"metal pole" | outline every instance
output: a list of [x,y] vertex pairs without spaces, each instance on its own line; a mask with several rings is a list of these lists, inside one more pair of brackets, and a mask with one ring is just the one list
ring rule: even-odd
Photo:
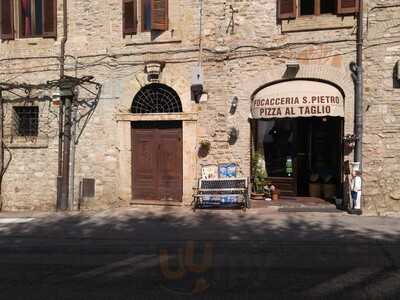
[[[356,57],[357,70],[355,106],[355,135],[356,139],[355,143],[354,160],[355,162],[360,164],[360,171],[362,172],[363,168],[362,159],[362,155],[363,151],[362,147],[363,137],[363,0],[359,0],[359,11],[357,21],[357,59]],[[362,203],[361,198],[357,208],[361,212]]]
[[71,96],[66,96],[65,101],[65,107],[64,138],[63,159],[62,182],[62,195],[61,210],[68,210],[69,188],[69,182],[70,156],[71,134],[71,121],[72,101]]
[[2,207],[2,186],[4,167],[4,154],[3,135],[3,130],[4,118],[3,105],[2,90],[0,87],[0,211]]
[[63,118],[64,112],[63,106],[64,101],[64,97],[60,97],[59,112],[59,131],[58,152],[58,166],[57,187],[57,210],[61,210],[62,194],[62,180],[63,160],[63,130],[64,122]]
[[69,210],[73,210],[74,206],[74,196],[75,172],[75,161],[76,145],[75,141],[76,137],[76,123],[77,107],[76,105],[72,105],[72,122],[71,141],[71,145],[70,162],[69,183],[69,193],[68,204]]
[[[59,109],[59,124],[58,159],[58,166],[57,189],[57,210],[62,209],[62,200],[63,194],[62,189],[63,177],[62,179],[63,171],[63,130],[64,124],[63,120],[64,110],[64,102],[61,96],[61,101]],[[60,79],[64,78],[65,72],[65,46],[68,38],[67,7],[67,0],[63,0],[63,35],[60,46]]]

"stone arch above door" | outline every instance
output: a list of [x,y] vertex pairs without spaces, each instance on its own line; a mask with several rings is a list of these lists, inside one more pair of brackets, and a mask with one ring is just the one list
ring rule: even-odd
[[345,133],[353,133],[354,103],[354,84],[352,80],[350,68],[348,71],[343,68],[334,67],[327,65],[306,65],[300,64],[297,74],[292,78],[285,78],[285,72],[287,68],[285,64],[282,64],[281,66],[259,72],[254,75],[249,82],[248,89],[246,89],[251,94],[247,94],[247,99],[250,108],[251,103],[251,99],[257,91],[264,86],[271,84],[288,80],[313,80],[326,82],[339,87],[343,91],[345,99],[345,113],[346,111],[345,120]]
[[[182,76],[182,70],[175,70],[176,66],[173,68],[167,64],[164,69],[162,75],[158,84],[162,84],[171,88],[176,92],[181,101],[182,109],[182,113],[189,113],[193,111],[194,104],[191,100],[190,88],[190,76]],[[152,83],[148,81],[147,74],[143,72],[139,72],[122,80],[120,84],[122,92],[120,96],[119,102],[117,107],[118,113],[131,113],[132,101],[139,91],[145,87],[152,84]]]

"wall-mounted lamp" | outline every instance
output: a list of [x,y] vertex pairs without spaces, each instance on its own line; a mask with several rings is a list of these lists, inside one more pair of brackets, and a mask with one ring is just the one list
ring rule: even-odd
[[197,66],[193,69],[192,74],[192,79],[191,90],[192,100],[193,100],[197,103],[199,103],[202,95],[205,92],[203,91],[204,77],[203,70],[201,66]]
[[296,61],[288,61],[286,65],[287,67],[287,69],[294,70],[299,70],[300,66],[298,62]]
[[236,112],[238,104],[239,99],[237,98],[239,97],[234,96],[231,101],[230,114],[232,114],[232,115]]
[[397,61],[394,67],[393,76],[393,87],[396,88],[400,88],[400,60],[398,61]]
[[300,66],[298,62],[296,61],[288,61],[286,65],[286,69],[285,73],[283,77],[286,78],[292,78],[296,76],[300,68]]
[[231,127],[228,132],[228,142],[230,145],[234,145],[238,139],[239,135],[239,130],[234,127]]

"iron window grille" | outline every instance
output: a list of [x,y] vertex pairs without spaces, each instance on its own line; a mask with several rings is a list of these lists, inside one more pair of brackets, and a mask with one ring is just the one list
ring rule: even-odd
[[138,92],[134,98],[131,110],[133,114],[134,113],[173,113],[182,112],[182,106],[179,97],[175,91],[167,86],[160,84],[154,83],[148,85],[144,87]]
[[39,124],[39,110],[37,106],[23,106],[21,107],[14,107],[15,132],[17,136],[26,136],[24,137],[33,136],[38,136]]

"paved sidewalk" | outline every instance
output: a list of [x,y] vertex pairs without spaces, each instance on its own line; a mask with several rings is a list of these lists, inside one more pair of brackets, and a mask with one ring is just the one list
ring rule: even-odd
[[252,209],[245,212],[240,210],[198,210],[194,212],[186,207],[174,207],[138,206],[140,207],[115,209],[101,212],[43,213],[1,213],[0,218],[34,218],[32,222],[23,223],[0,227],[0,236],[45,236],[49,238],[85,238],[130,239],[139,241],[154,240],[186,240],[190,239],[207,240],[277,240],[281,241],[322,240],[381,240],[393,242],[399,239],[400,218],[380,217],[352,216],[345,213],[281,213],[275,208]]
[[[113,299],[292,299],[400,299],[400,219],[394,218],[356,216],[334,213],[279,213],[277,209],[229,210],[199,210],[194,212],[184,207],[153,207],[142,206],[101,212],[30,214],[2,214],[8,217],[0,219],[0,299],[63,299],[67,300],[84,299],[108,300]],[[8,220],[25,220],[21,223]]]

